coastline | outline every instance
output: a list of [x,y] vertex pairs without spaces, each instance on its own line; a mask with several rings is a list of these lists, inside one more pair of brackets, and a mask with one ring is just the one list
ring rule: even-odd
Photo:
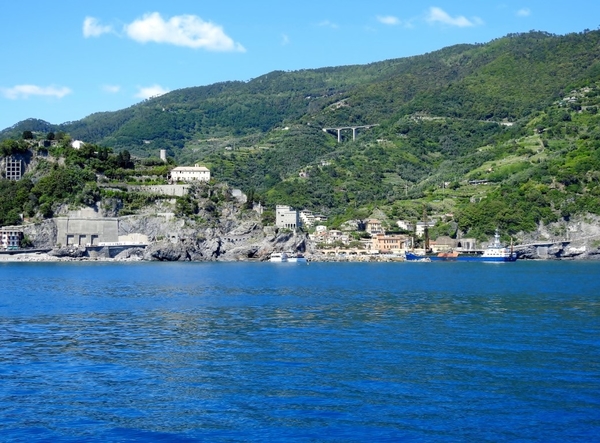
[[[158,262],[162,261],[166,262],[179,261],[212,262],[262,262],[269,263],[268,257],[258,258],[250,258],[234,260],[229,259],[221,260],[147,260],[137,255],[133,255],[125,257],[116,257],[112,258],[99,256],[95,257],[82,256],[78,257],[60,256],[56,256],[48,253],[32,252],[16,252],[11,254],[0,254],[0,263],[27,262],[151,262],[153,261]],[[322,254],[307,254],[306,256],[308,263],[315,262],[405,262],[404,258],[400,256],[391,257],[387,256],[366,255],[345,257],[341,256],[330,256]]]
[[72,257],[59,257],[48,254],[49,253],[29,252],[19,252],[21,253],[5,254],[0,254],[0,263],[23,262],[65,262],[88,261],[101,261],[112,262],[118,260],[106,258],[100,258],[80,257],[76,258]]
[[[9,253],[4,253],[0,254],[0,263],[67,262],[88,262],[117,263],[121,262],[125,263],[138,262],[172,262],[176,261],[203,262],[259,262],[269,263],[268,257],[228,259],[198,260],[149,260],[135,254],[113,257],[93,256],[80,256],[76,257],[68,256],[57,256],[47,252],[15,252]],[[339,255],[335,256],[316,253],[309,253],[305,255],[308,265],[312,262],[351,263],[391,263],[406,262],[403,256],[397,255]],[[600,257],[597,256],[576,257],[529,258],[527,257],[521,258],[517,261],[597,261]]]

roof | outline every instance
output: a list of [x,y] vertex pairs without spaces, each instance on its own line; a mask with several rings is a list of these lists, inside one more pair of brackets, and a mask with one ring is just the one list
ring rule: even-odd
[[172,171],[191,172],[209,172],[209,169],[203,166],[199,166],[195,165],[197,166],[180,166],[173,169]]

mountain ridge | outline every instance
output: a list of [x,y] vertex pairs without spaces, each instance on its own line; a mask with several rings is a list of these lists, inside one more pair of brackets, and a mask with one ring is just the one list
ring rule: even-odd
[[[389,116],[395,110],[406,114],[423,111],[438,115],[451,113],[475,118],[520,118],[525,110],[531,111],[532,98],[523,97],[523,85],[526,71],[515,62],[534,67],[540,60],[545,63],[561,54],[556,48],[568,43],[573,59],[582,59],[581,41],[599,40],[597,31],[559,36],[537,31],[527,33],[513,34],[482,44],[459,44],[421,55],[375,62],[364,65],[352,65],[292,71],[273,71],[248,81],[228,81],[176,90],[117,111],[94,113],[79,120],[51,126],[54,130],[68,132],[75,138],[143,154],[145,140],[155,141],[168,149],[181,148],[197,134],[221,128],[235,135],[257,131],[264,133],[288,121],[312,115],[314,122],[328,126],[345,123],[369,123],[367,115],[376,119]],[[358,113],[338,112],[336,116],[322,111],[331,103],[331,99],[341,95],[363,105]],[[569,86],[563,82],[552,82],[545,78],[545,84],[535,80],[531,86],[541,84],[541,91],[535,96],[551,94],[554,99]],[[500,91],[487,91],[477,85],[482,74],[488,74],[501,85]],[[512,88],[501,81],[502,67],[511,71]],[[24,129],[31,118],[0,132],[0,138],[5,138],[12,128]],[[561,76],[569,69],[569,62],[546,75]],[[598,45],[596,45],[594,69],[600,72]],[[476,96],[482,93],[487,96],[487,107]],[[580,68],[573,81],[578,81],[584,72]],[[517,98],[520,103],[518,109],[514,109]],[[497,97],[500,93],[506,95],[504,99]],[[586,44],[586,51],[594,45]]]

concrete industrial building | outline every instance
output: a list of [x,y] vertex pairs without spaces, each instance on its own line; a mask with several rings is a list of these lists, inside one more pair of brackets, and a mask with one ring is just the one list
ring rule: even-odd
[[295,229],[300,227],[301,225],[300,219],[298,211],[289,206],[283,205],[276,205],[276,226],[282,228]]
[[57,230],[57,236],[56,243],[65,246],[96,246],[100,243],[111,242],[119,242],[118,229],[118,218],[99,218],[93,219],[87,218],[63,217],[55,219]]
[[23,164],[22,160],[11,158],[13,157],[8,157],[5,162],[5,178],[8,180],[20,180],[22,176]]
[[92,247],[98,247],[107,245],[111,246],[144,245],[148,243],[148,236],[140,233],[131,232],[119,234],[119,219],[103,217],[97,209],[98,208],[86,207],[79,209],[70,211],[66,217],[61,217],[55,218],[56,230],[56,244],[63,246]]

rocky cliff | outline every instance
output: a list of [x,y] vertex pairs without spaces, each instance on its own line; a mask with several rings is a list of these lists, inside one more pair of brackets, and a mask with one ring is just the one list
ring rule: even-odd
[[585,215],[547,225],[541,224],[536,231],[529,233],[522,233],[518,239],[518,244],[531,245],[526,247],[518,249],[519,257],[525,259],[600,259],[600,217],[592,215]]
[[[145,248],[132,248],[125,250],[95,251],[96,256],[115,258],[121,260],[180,261],[228,261],[267,260],[272,252],[302,252],[312,256],[317,253],[307,234],[263,225],[262,217],[239,200],[233,198],[227,185],[209,185],[204,184],[194,186],[187,197],[174,199],[159,199],[141,210],[135,215],[118,217],[118,235],[145,234],[150,244]],[[600,217],[588,215],[545,226],[541,224],[535,232],[519,234],[514,244],[528,246],[516,248],[521,259],[600,259]],[[48,249],[54,248],[52,254],[57,257],[81,258],[91,255],[84,248],[70,247],[56,248],[57,229],[54,221],[50,219],[36,224],[25,225],[24,233],[32,242],[35,248]],[[188,208],[187,214],[182,212],[182,208]]]
[[[182,199],[159,199],[141,210],[135,215],[118,217],[118,236],[142,234],[148,237],[149,245],[145,248],[116,249],[117,254],[113,257],[119,260],[131,260],[140,259],[154,261],[225,261],[266,260],[273,251],[314,252],[314,247],[309,244],[308,236],[303,232],[279,229],[273,226],[263,226],[261,216],[256,212],[246,208],[243,202],[231,197],[229,188],[223,185],[210,186],[206,185],[198,185],[192,188],[190,195]],[[53,248],[51,255],[58,257],[80,258],[86,256],[85,248],[61,245],[56,245],[57,228],[54,220],[46,220],[40,223],[27,225],[24,232],[31,240],[36,248]],[[94,256],[112,258],[116,250],[94,250]],[[181,213],[181,208],[190,203],[192,209],[186,214]]]

